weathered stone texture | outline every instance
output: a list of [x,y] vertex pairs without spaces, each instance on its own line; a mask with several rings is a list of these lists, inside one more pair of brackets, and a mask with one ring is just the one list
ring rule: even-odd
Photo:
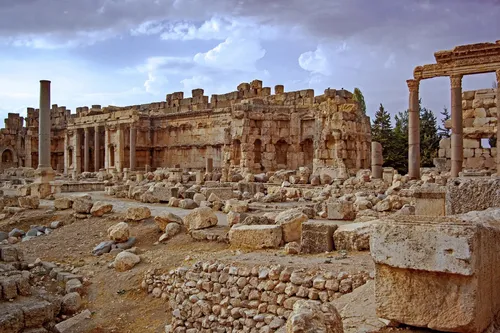
[[459,178],[448,181],[446,188],[446,215],[450,215],[466,213],[471,211],[480,210],[484,210],[491,207],[500,207],[500,178],[478,177],[473,177],[469,178],[465,177],[459,177]]

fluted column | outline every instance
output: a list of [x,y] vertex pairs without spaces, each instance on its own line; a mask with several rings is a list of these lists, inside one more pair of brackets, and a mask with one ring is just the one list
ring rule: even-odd
[[462,75],[450,75],[451,91],[451,121],[452,125],[451,146],[451,177],[457,177],[462,170],[463,160],[463,127],[462,104]]
[[84,130],[84,171],[87,172],[89,171],[89,142],[90,138],[89,133],[89,128],[85,127]]
[[100,168],[100,143],[99,126],[95,126],[94,131],[94,172],[98,172]]
[[129,153],[130,153],[129,159],[130,165],[130,171],[135,171],[136,165],[136,135],[137,131],[136,126],[132,124],[130,128],[130,143],[129,147],[130,147]]
[[497,157],[496,155],[497,161],[497,176],[500,176],[500,70],[499,68],[496,72],[496,82],[497,82],[496,86],[497,86],[496,93],[496,97],[497,117],[497,130],[496,145]]
[[408,130],[409,149],[408,154],[408,174],[411,179],[420,179],[420,119],[419,96],[419,80],[412,79],[406,81],[409,89],[409,107]]

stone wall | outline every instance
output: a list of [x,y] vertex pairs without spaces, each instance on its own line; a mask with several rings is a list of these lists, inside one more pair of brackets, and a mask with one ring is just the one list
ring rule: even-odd
[[[497,148],[482,147],[481,139],[488,139],[496,137],[497,116],[496,93],[496,89],[481,89],[483,90],[467,91],[462,93],[463,124],[464,142],[463,141],[464,153],[463,169],[496,169],[496,160]],[[446,158],[448,167],[451,162],[451,138],[445,138],[440,141],[439,158]],[[451,129],[451,120],[446,122],[445,127]]]
[[272,332],[284,327],[286,320],[292,311],[293,304],[300,299],[317,300],[322,303],[329,302],[364,284],[370,278],[368,273],[362,272],[352,275],[345,272],[322,271],[315,269],[303,269],[278,266],[239,266],[217,262],[200,262],[190,267],[181,267],[164,274],[157,271],[147,271],[141,286],[155,297],[160,297],[169,302],[172,312],[171,332],[198,332],[204,329],[212,329],[218,332]]
[[[213,168],[224,169],[236,168],[251,172],[271,171],[282,169],[296,169],[301,166],[307,166],[315,171],[325,168],[334,170],[334,177],[346,175],[370,166],[370,119],[361,112],[358,102],[354,101],[352,93],[345,90],[326,89],[323,95],[315,96],[313,89],[285,92],[282,85],[275,86],[273,95],[270,87],[263,87],[262,81],[256,80],[240,84],[236,91],[220,95],[205,96],[203,89],[194,89],[191,97],[185,98],[182,92],[168,94],[165,101],[124,107],[94,105],[90,107],[78,107],[75,115],[65,108],[53,105],[51,113],[52,126],[51,139],[52,168],[70,174],[73,170],[79,173],[86,171],[96,172],[103,168],[109,171],[116,170],[121,173],[125,168],[143,169],[180,166],[184,168],[203,169],[208,158],[213,159]],[[0,138],[0,147],[7,149],[6,158],[9,162],[9,167],[23,165],[36,168],[38,145],[38,111],[29,107],[24,129],[23,119],[16,115],[10,115]]]

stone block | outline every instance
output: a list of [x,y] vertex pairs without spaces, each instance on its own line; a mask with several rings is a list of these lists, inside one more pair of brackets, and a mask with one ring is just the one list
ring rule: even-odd
[[500,259],[497,254],[500,249],[500,229],[497,222],[500,216],[500,209],[478,212],[456,217],[429,218],[401,219],[376,224],[371,237],[370,246],[376,269],[376,301],[377,315],[382,318],[413,326],[448,332],[477,333],[483,332],[494,319],[500,309],[500,290],[498,286],[500,282]]
[[480,140],[474,139],[464,139],[463,142],[463,148],[466,149],[471,149],[480,148]]
[[370,249],[369,243],[373,225],[379,221],[375,220],[373,221],[365,222],[348,224],[339,226],[333,235],[334,244],[335,250],[360,251],[366,251]]
[[157,186],[154,187],[147,192],[149,192],[161,202],[168,202],[171,197],[173,197],[177,198],[179,189],[176,187],[156,187]]
[[282,239],[282,230],[280,225],[243,225],[239,224],[232,227],[229,232],[229,241],[232,246],[253,249],[276,248],[280,246]]
[[309,221],[302,224],[301,252],[306,253],[321,253],[330,252],[334,250],[333,234],[338,227],[338,225],[328,221]]
[[301,239],[302,229],[302,223],[308,220],[308,216],[301,211],[296,209],[291,209],[282,212],[277,215],[275,219],[276,224],[281,226],[283,234],[283,238],[284,242],[299,241]]
[[480,177],[469,178],[465,177],[460,177],[458,178],[449,180],[446,187],[446,215],[451,215],[465,213],[477,210],[484,210],[491,207],[500,207],[500,178]]
[[356,215],[353,204],[352,202],[343,200],[339,200],[327,203],[327,215],[328,219],[333,220],[354,220]]
[[446,187],[432,187],[419,187],[414,190],[415,206],[415,215],[434,216],[445,216],[446,191]]

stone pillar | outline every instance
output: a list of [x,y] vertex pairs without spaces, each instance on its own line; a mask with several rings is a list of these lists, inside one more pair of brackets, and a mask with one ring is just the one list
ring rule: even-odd
[[90,137],[89,132],[89,128],[85,127],[84,130],[84,170],[85,172],[89,172],[89,157],[90,159],[89,152],[89,143]]
[[30,134],[31,131],[29,129],[25,141],[25,152],[26,150],[25,165],[26,167],[33,168],[32,161],[32,137]]
[[412,79],[406,81],[409,89],[409,105],[408,134],[409,138],[408,167],[408,174],[410,179],[420,179],[420,120],[419,97],[419,80]]
[[104,146],[105,155],[104,160],[104,168],[107,172],[110,167],[109,147],[109,128],[106,126],[105,125]]
[[115,165],[117,172],[122,172],[123,170],[123,158],[124,143],[123,138],[124,140],[123,134],[123,130],[121,126],[122,125],[117,125],[117,139],[115,152],[115,156],[118,156],[115,160]]
[[68,168],[70,167],[69,160],[69,141],[68,134],[66,131],[64,134],[64,175],[68,175]]
[[500,177],[500,69],[496,71],[496,79],[497,83],[496,96],[497,118],[497,125],[496,150],[497,166],[497,170],[496,174]]
[[51,110],[50,105],[50,81],[44,80],[40,80],[40,100],[39,123],[39,129],[38,133],[39,137],[39,142],[38,157],[39,163],[37,171],[38,178],[38,182],[46,183],[54,179],[54,172],[51,166],[50,156],[51,140],[50,138],[51,134],[51,121],[50,114]]
[[80,129],[75,129],[74,133],[75,137],[74,157],[74,170],[78,173],[76,174],[80,174],[82,169],[81,162],[81,142]]
[[382,145],[378,142],[372,141],[371,146],[371,164],[372,178],[375,179],[381,179],[383,174],[383,149]]
[[211,158],[206,158],[206,173],[210,173],[213,172],[213,159]]
[[100,168],[100,139],[99,126],[95,126],[94,131],[94,172],[98,172]]
[[130,155],[129,159],[130,165],[130,171],[135,171],[136,165],[136,137],[137,131],[136,126],[132,124],[130,128]]
[[452,124],[451,145],[451,177],[457,177],[462,170],[463,160],[463,126],[462,103],[462,75],[450,75],[451,89],[451,120]]

